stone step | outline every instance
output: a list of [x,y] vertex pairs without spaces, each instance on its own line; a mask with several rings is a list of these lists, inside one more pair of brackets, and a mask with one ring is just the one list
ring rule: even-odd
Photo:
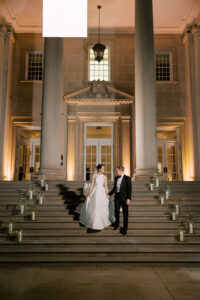
[[122,263],[120,262],[127,263],[200,263],[200,253],[195,251],[187,252],[165,252],[159,251],[161,252],[143,251],[139,251],[135,252],[131,251],[122,253],[121,254],[120,249],[117,253],[103,249],[98,252],[92,252],[87,249],[84,251],[76,252],[75,250],[68,253],[62,252],[45,253],[39,251],[35,253],[4,253],[0,254],[0,262],[7,263],[15,262],[20,263],[24,262],[28,263],[60,263],[58,262],[67,263]]
[[[62,218],[66,218],[70,219],[74,217],[74,215],[72,214],[68,214],[68,211],[64,212],[57,212],[53,213],[49,212],[45,212],[37,211],[37,209],[34,211],[36,212],[36,216],[42,220],[42,219],[46,220],[48,218],[55,218],[53,219]],[[138,211],[132,210],[134,211],[130,211],[129,216],[130,218],[136,216],[162,216],[164,215],[165,217],[166,212],[164,211]],[[28,215],[31,214],[31,210],[25,210],[25,214],[21,216],[22,215],[16,214],[12,214],[12,217],[17,218],[24,218]],[[10,212],[1,212],[0,210],[0,216],[2,221],[6,220],[7,218],[11,216]],[[200,213],[199,211],[199,215],[200,217]]]
[[[54,240],[55,241],[48,240],[26,241],[24,240],[20,243],[13,241],[0,241],[0,254],[5,253],[9,254],[13,252],[24,253],[33,253],[39,251],[39,252],[50,253],[54,252],[59,253],[64,252],[68,253],[73,251],[78,253],[87,251],[91,251],[95,253],[102,252],[121,253],[142,251],[146,252],[151,251],[155,253],[164,252],[175,252],[179,253],[184,252],[189,252],[194,253],[194,251],[200,254],[200,242],[198,241],[187,240],[183,242],[175,241],[169,242],[171,241],[140,241],[134,240],[130,241],[125,236],[122,241],[116,241],[110,242],[102,241],[102,243],[99,241],[92,242],[78,241],[77,243],[73,242],[60,241]],[[113,247],[113,245],[117,245],[117,247]]]
[[[128,235],[128,239],[127,237],[126,240],[121,240],[121,237],[117,238],[116,236],[98,236],[94,237],[82,236],[83,237],[71,236],[71,237],[63,235],[41,235],[36,237],[27,235],[24,231],[23,240],[23,244],[27,246],[31,244],[31,246],[39,245],[44,244],[48,242],[52,244],[61,245],[66,244],[70,247],[77,244],[84,245],[84,246],[91,245],[95,245],[99,247],[101,245],[108,245],[112,244],[116,245],[129,244],[131,245],[135,243],[154,242],[171,242],[177,243],[178,239],[178,232],[173,233],[161,234],[151,234],[153,233],[145,234],[136,234]],[[199,234],[196,233],[192,235],[185,234],[185,243],[192,242],[197,242],[198,246],[200,246]],[[5,245],[13,245],[13,241],[8,241],[8,236],[6,235],[2,236],[1,234],[0,239],[0,246]],[[16,241],[18,244],[17,240]]]
[[[40,237],[56,236],[57,237],[63,236],[68,237],[78,237],[82,238],[99,237],[111,237],[120,238],[122,234],[119,234],[119,230],[115,230],[115,232],[113,229],[100,231],[96,232],[92,232],[91,234],[88,233],[86,228],[83,227],[79,228],[68,228],[64,229],[59,228],[53,229],[55,228],[48,228],[44,229],[40,228],[35,228],[31,227],[33,228],[26,228],[24,232],[25,236],[35,240],[40,239]],[[162,234],[166,234],[170,235],[173,234],[178,235],[179,231],[178,227],[176,226],[170,228],[166,227],[167,228],[147,227],[149,226],[142,228],[144,227],[130,228],[130,225],[129,227],[127,236],[130,238],[134,236],[139,234],[154,235],[158,236]],[[0,235],[3,239],[4,239],[8,237],[8,225],[3,232]],[[200,232],[200,225],[198,228],[194,227],[194,234],[199,236]],[[13,232],[18,229],[22,229],[21,228],[17,228],[15,224],[14,225]]]
[[[129,206],[129,213],[138,212],[162,212],[164,213],[168,211],[174,211],[174,208],[170,206],[164,206],[166,207],[159,206],[152,208],[151,204],[147,206],[133,205],[134,206]],[[44,204],[46,205],[37,205],[35,210],[39,212],[50,213],[50,214],[55,213],[55,215],[61,213],[66,214],[67,210],[68,212],[69,214],[69,208],[67,209],[67,205],[48,205]],[[11,213],[19,210],[19,205],[12,205],[4,206],[6,205],[1,206],[0,204],[0,213],[4,214],[5,213],[11,214]],[[187,206],[181,206],[180,210],[181,214],[189,213],[194,212],[195,215],[200,213],[199,212],[199,206],[194,206],[188,205],[188,209]],[[27,212],[31,211],[33,206],[31,205],[27,205],[25,209],[26,213]],[[73,212],[75,208],[74,206],[74,209],[71,208]]]
[[[171,220],[171,216],[167,214],[157,214],[153,213],[149,214],[142,213],[135,213],[133,214],[129,214],[129,222],[140,221],[150,222],[156,220],[156,221],[160,221]],[[65,216],[40,216],[36,211],[36,218],[37,222],[74,222],[73,219],[74,219],[74,215],[68,215],[67,212]],[[12,220],[13,219],[17,222],[27,222],[26,218],[28,218],[31,214],[32,213],[28,212],[24,215],[12,215]],[[6,215],[8,216],[1,216],[1,222],[3,223],[7,221],[8,221],[11,216],[11,215]],[[181,220],[185,218],[188,218],[188,214],[183,214],[179,216],[177,216],[177,220]],[[194,215],[192,220],[199,221],[200,223],[200,215]],[[122,214],[121,215],[120,219],[123,219]]]
[[[24,219],[24,216],[13,216],[14,224],[14,230],[22,229],[24,233],[24,238],[21,244],[15,241],[8,240],[8,224],[12,212],[19,204],[19,195],[17,189],[22,189],[26,190],[28,187],[28,182],[5,182],[0,182],[0,262],[29,262],[46,262],[115,262],[119,261],[134,262],[200,262],[200,182],[187,182],[177,183],[161,182],[160,190],[168,184],[172,189],[172,197],[169,201],[165,201],[165,205],[159,205],[158,196],[158,188],[153,192],[147,190],[147,182],[133,182],[133,188],[132,199],[129,209],[129,226],[128,235],[124,237],[120,235],[118,230],[114,231],[111,226],[99,232],[88,233],[86,228],[79,225],[79,221],[74,219],[74,210],[80,201],[80,197],[85,182],[48,181],[49,189],[45,194],[45,201],[44,205],[37,205],[36,210],[36,221],[29,221]],[[194,230],[194,235],[185,234],[185,243],[178,242],[179,227],[182,221],[188,220],[188,213],[193,214]],[[178,217],[177,221],[171,221],[169,215],[165,214],[169,211],[174,210],[170,205],[181,202],[181,212],[182,216]],[[26,200],[26,217],[32,208],[33,201]],[[113,187],[113,183],[109,182],[109,189]],[[85,199],[82,195],[82,204]],[[36,188],[38,194],[40,189]],[[120,218],[122,224],[122,214]]]
[[[159,200],[132,200],[130,204],[130,208],[132,206],[145,206],[149,207],[154,206],[159,206],[161,207]],[[60,200],[50,199],[44,198],[44,206],[50,207],[55,206],[55,210],[56,208],[56,207],[69,205],[71,202],[73,205],[73,201]],[[194,200],[183,200],[185,201],[165,201],[165,204],[166,206],[174,204],[178,204],[181,202],[181,205],[184,206],[199,206],[200,208],[200,201]],[[20,200],[7,200],[3,199],[5,200],[0,200],[0,209],[11,206],[19,205]],[[35,201],[31,200],[27,200],[25,203],[28,205],[33,205]],[[74,202],[76,206],[78,203],[84,203],[84,201],[80,201]]]
[[[146,206],[142,205],[131,205],[133,206],[129,206],[129,215],[131,215],[134,213],[151,213],[155,212],[155,214],[160,213],[166,213],[166,212],[174,210],[174,208],[169,205],[162,205],[164,206],[159,205],[149,206],[151,205]],[[56,215],[63,216],[69,214],[68,210],[66,209],[66,205],[61,206],[59,207],[63,207],[63,211],[59,209],[58,211],[53,210],[45,205],[42,206],[38,205],[33,209],[38,212],[39,215],[51,215],[58,216]],[[200,206],[196,205],[182,205],[180,209],[181,215],[182,213],[186,213],[188,212],[196,214],[200,214]],[[17,212],[18,209],[19,211],[19,205],[12,205],[8,206],[4,205],[6,206],[0,207],[0,216],[10,216],[11,213],[15,211],[15,207]],[[28,205],[26,205],[25,211],[26,213],[32,211],[33,207],[34,206]]]
[[[171,216],[165,215],[160,216],[152,215],[154,216],[149,216],[135,215],[137,216],[133,216],[129,217],[129,223],[134,222],[160,222],[167,221],[167,220],[171,221]],[[77,223],[77,221],[71,220],[66,216],[66,217],[42,217],[38,217],[37,215],[37,221],[34,222],[37,223],[51,223],[55,224],[60,223],[64,223],[68,224],[73,223]],[[29,221],[24,220],[24,217],[19,216],[15,216],[17,217],[14,217],[17,223],[29,223]],[[5,223],[8,219],[7,217],[2,217],[1,220],[1,224]],[[177,219],[184,220],[184,218],[187,218],[187,215],[182,215],[179,217],[177,217]],[[200,222],[200,217],[199,215],[194,217],[195,222]]]
[[[21,220],[23,221],[16,221],[15,224],[15,228],[22,229],[32,229],[30,230],[39,229],[62,229],[67,229],[69,230],[79,228],[79,222],[75,221],[67,221],[61,222],[54,221],[48,222],[42,221],[44,222],[38,221],[25,221]],[[151,227],[158,228],[168,228],[168,229],[180,226],[181,224],[181,220],[179,221],[159,221],[155,218],[153,219],[156,221],[148,221],[150,220],[144,221],[139,220],[131,221],[129,223],[129,229],[145,228],[149,227],[150,229]],[[1,222],[1,229],[4,229],[8,227],[8,222]],[[200,219],[199,221],[195,221],[195,228],[198,229],[200,228]],[[104,229],[107,230],[113,230],[112,227],[108,227],[110,228]]]

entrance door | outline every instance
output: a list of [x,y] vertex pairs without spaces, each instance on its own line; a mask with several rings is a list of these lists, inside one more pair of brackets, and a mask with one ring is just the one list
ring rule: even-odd
[[113,151],[112,124],[105,124],[101,125],[97,124],[96,125],[92,124],[85,124],[85,136],[84,171],[84,180],[90,180],[95,171],[96,166],[101,163],[105,165],[105,173],[108,180],[113,180]]
[[18,180],[29,180],[30,176],[30,172],[31,173],[35,175],[39,172],[40,158],[40,140],[36,138],[31,138],[33,139],[25,140],[21,141],[19,147],[18,146],[18,151],[16,159],[18,175]]
[[179,170],[179,155],[178,150],[179,150],[175,142],[170,142],[166,143],[162,142],[158,144],[158,168],[161,175],[165,177],[166,180],[173,181],[178,181],[180,177]]

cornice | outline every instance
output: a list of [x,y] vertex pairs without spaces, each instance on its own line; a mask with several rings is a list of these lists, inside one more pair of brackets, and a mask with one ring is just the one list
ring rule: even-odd
[[82,99],[67,99],[66,98],[65,103],[69,104],[73,104],[90,105],[115,105],[126,104],[130,104],[135,101],[131,100],[121,99],[92,99],[84,98]]

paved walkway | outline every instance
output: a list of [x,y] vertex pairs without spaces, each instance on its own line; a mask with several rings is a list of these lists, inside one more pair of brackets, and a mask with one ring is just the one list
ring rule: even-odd
[[41,300],[119,300],[200,300],[200,268],[187,267],[141,267],[124,265],[116,265],[112,266],[95,264],[91,265],[72,266],[68,265],[50,265],[44,266],[36,265],[20,265],[13,264],[9,265],[0,265],[0,299],[3,300]]

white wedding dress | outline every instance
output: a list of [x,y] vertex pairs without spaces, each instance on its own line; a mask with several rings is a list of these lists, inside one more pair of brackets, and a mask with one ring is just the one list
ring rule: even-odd
[[114,205],[113,201],[108,199],[104,185],[104,175],[102,174],[95,174],[94,185],[90,194],[90,198],[88,196],[82,207],[80,213],[80,217],[79,219],[82,224],[86,227],[92,229],[101,230],[106,227],[110,226],[111,224],[115,222],[114,209]]

